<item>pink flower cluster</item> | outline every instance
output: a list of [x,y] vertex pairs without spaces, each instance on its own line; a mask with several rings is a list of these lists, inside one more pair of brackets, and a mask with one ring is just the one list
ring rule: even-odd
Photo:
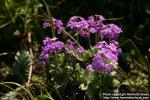
[[[101,15],[95,15],[93,16],[89,16],[87,20],[80,16],[75,16],[71,17],[67,23],[66,27],[63,27],[63,22],[60,20],[54,18],[52,19],[53,23],[54,26],[57,31],[58,34],[63,33],[63,28],[69,29],[73,32],[79,33],[80,36],[84,38],[88,38],[90,35],[91,34],[98,34],[102,39],[109,38],[106,40],[112,40],[108,42],[107,42],[103,40],[103,41],[98,42],[94,47],[97,51],[93,57],[92,56],[92,60],[91,64],[88,65],[86,69],[90,72],[91,71],[92,73],[95,69],[96,72],[105,72],[109,73],[113,71],[113,67],[112,63],[116,63],[118,61],[118,57],[122,52],[120,48],[119,49],[119,44],[116,40],[122,31],[122,29],[118,26],[114,24],[105,24],[104,22],[106,19]],[[82,55],[85,51],[88,52],[84,48],[76,43],[77,41],[71,38],[70,40],[69,38],[66,43],[60,42],[62,41],[57,41],[57,38],[50,38],[46,37],[43,41],[43,45],[42,52],[40,58],[44,61],[48,60],[49,56],[49,54],[54,53],[59,53],[63,48],[66,50],[67,54],[71,54],[75,53],[81,56],[84,56]],[[50,26],[51,24],[47,22],[44,22],[43,24],[43,28],[46,28]],[[75,41],[70,41],[72,40],[71,39],[74,40]]]
[[[112,39],[117,39],[117,38],[122,31],[122,29],[118,26],[114,24],[104,24],[103,21],[107,20],[101,15],[95,15],[93,16],[89,16],[87,20],[80,16],[75,16],[71,17],[67,23],[66,27],[71,28],[69,29],[74,30],[78,32],[79,32],[80,36],[84,38],[88,38],[89,37],[91,33],[96,33],[96,34],[98,33],[100,37],[104,37]],[[54,18],[52,19],[53,23],[54,27],[55,25],[55,29],[56,29],[58,34],[62,33],[63,25],[63,24],[62,20],[57,19]],[[49,24],[46,20],[43,24],[43,28],[46,28],[50,26],[52,24]]]
[[97,33],[100,35],[98,36],[105,37],[113,39],[116,39],[122,31],[122,29],[116,25],[114,24],[106,24],[106,25],[102,22],[106,20],[105,19],[102,15],[95,15],[93,16],[89,16],[88,20],[85,19],[79,16],[75,16],[71,17],[67,24],[67,28],[68,27],[71,29],[78,31],[82,37],[87,38],[90,36],[90,33]]
[[41,60],[46,61],[49,59],[49,54],[52,53],[56,53],[60,52],[63,48],[64,47],[64,43],[60,41],[57,41],[57,38],[52,38],[46,37],[43,41],[42,54],[41,52],[40,58]]

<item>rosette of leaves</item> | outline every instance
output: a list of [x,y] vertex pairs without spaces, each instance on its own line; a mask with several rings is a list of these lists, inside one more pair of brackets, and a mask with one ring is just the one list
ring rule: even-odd
[[13,74],[17,82],[18,80],[19,82],[22,81],[20,82],[25,81],[26,78],[27,80],[26,74],[27,76],[29,66],[31,65],[32,61],[31,57],[27,51],[18,51],[15,56],[15,61],[13,65]]

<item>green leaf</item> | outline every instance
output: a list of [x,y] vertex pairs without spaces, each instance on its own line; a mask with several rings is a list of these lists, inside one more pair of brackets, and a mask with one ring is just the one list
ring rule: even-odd
[[46,94],[42,95],[39,97],[39,100],[47,100],[48,99],[48,95]]
[[5,27],[11,23],[11,21],[9,21],[4,24],[0,25],[0,29]]
[[85,85],[85,83],[81,83],[83,84],[80,84],[79,88],[82,90],[87,90],[88,89],[88,85]]
[[118,87],[120,84],[120,83],[117,79],[113,79],[113,85],[114,87]]
[[36,75],[32,75],[32,80],[31,78],[32,81],[37,83],[44,84],[44,80],[43,77]]

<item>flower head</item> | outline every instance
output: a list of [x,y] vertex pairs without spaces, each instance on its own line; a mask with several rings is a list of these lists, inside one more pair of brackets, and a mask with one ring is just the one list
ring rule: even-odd
[[75,48],[75,43],[69,39],[68,38],[66,45],[65,46],[65,50],[68,51],[66,52],[70,54],[74,52],[73,51]]
[[87,38],[91,35],[90,34],[87,30],[83,29],[82,28],[79,32],[81,37],[86,38]]
[[117,39],[117,38],[122,31],[122,29],[121,28],[114,24],[107,24],[109,25],[105,25],[99,30],[100,36],[105,37],[107,37],[113,39]]
[[58,42],[51,43],[51,44],[47,46],[49,50],[50,53],[57,53],[61,51],[64,46],[64,43],[63,42],[57,41]]
[[106,19],[101,15],[95,15],[93,16],[89,16],[87,21],[89,25],[89,28],[91,33],[95,33],[98,32],[99,28],[100,30],[103,25],[103,21]]
[[92,65],[90,64],[89,63],[86,67],[86,70],[90,73],[92,73],[94,70]]
[[98,72],[108,72],[108,73],[112,72],[113,68],[111,67],[113,66],[107,63],[107,59],[106,59],[100,55],[98,54],[96,54],[92,60],[92,65],[94,70]]
[[104,23],[102,22],[106,19],[101,15],[95,15],[93,16],[89,16],[87,21],[91,27],[95,27],[95,28],[100,26]]
[[[52,21],[54,26],[57,31],[58,34],[62,33],[62,30],[63,24],[62,20],[57,19],[53,18],[52,17]],[[43,24],[43,28],[45,29],[49,27],[51,24],[49,22],[45,21]]]
[[113,40],[113,42],[112,40],[109,44],[105,41],[99,42],[95,47],[99,49],[98,54],[99,54],[106,57],[107,58],[115,62],[117,62],[118,58],[118,56],[121,52],[121,50],[118,46],[118,42]]
[[43,44],[44,46],[48,45],[51,40],[49,37],[47,37],[43,40]]
[[83,47],[79,47],[76,49],[76,53],[79,54],[83,54],[85,50]]
[[52,20],[55,27],[56,27],[58,35],[59,34],[63,33],[62,32],[63,23],[62,20],[57,19],[53,18]]
[[67,28],[68,27],[71,29],[78,30],[88,28],[89,25],[85,19],[79,16],[74,16],[72,17],[71,17],[67,24]]
[[58,39],[56,38],[51,38],[51,39],[48,37],[46,37],[43,41],[42,54],[41,52],[40,58],[41,60],[46,61],[49,59],[49,54],[52,53],[58,53],[63,49],[64,45],[64,43],[60,41],[55,41]]
[[43,24],[43,28],[45,29],[49,27],[49,24],[46,20]]

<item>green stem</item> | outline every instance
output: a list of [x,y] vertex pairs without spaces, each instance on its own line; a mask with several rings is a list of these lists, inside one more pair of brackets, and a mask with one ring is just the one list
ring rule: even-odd
[[88,41],[90,48],[91,49],[92,49],[91,40],[90,36],[89,35]]
[[61,99],[59,100],[63,100],[63,99],[60,94],[57,88],[54,86],[55,91],[59,97]]
[[67,74],[65,78],[63,83],[64,83],[63,89],[64,88],[65,90],[70,77],[70,74],[73,72],[69,69],[67,72]]
[[117,20],[121,20],[125,18],[123,17],[119,17],[121,18],[110,18],[105,20],[112,20],[110,21]]
[[76,39],[79,44],[79,33],[77,31],[77,34]]
[[48,91],[49,90],[45,89],[46,93],[47,93],[48,97],[50,100],[54,100],[51,95]]
[[130,43],[132,44],[138,54],[139,58],[140,56],[140,52],[135,43],[130,39],[127,40],[123,43],[119,45],[121,46],[129,42]]
[[0,29],[5,27],[11,23],[12,21],[11,20],[5,23],[0,25]]
[[53,35],[54,38],[55,36],[55,29],[52,18],[50,9],[49,8],[46,2],[44,1],[46,0],[43,0],[44,3],[46,7],[48,15],[49,21],[50,19],[52,33]]
[[97,32],[95,35],[95,44],[97,44]]
[[100,91],[99,95],[100,99],[102,99],[103,87],[103,73],[101,73],[98,75],[100,82]]
[[81,46],[77,40],[73,37],[64,29],[62,31],[68,36],[80,47],[81,47]]
[[55,66],[56,70],[58,66],[57,59],[57,54],[55,52]]

